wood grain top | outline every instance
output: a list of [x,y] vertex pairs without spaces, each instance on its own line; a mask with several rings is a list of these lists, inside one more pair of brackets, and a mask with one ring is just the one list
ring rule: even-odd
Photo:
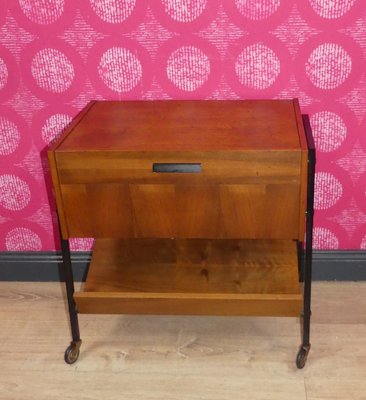
[[254,150],[294,150],[303,148],[303,131],[298,130],[299,109],[297,100],[257,100],[223,101],[199,101],[96,101],[89,105],[79,118],[62,136],[53,149],[60,152],[99,151],[229,151]]

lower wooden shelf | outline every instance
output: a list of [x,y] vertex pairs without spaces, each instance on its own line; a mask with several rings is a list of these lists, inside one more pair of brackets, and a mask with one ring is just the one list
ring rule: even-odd
[[86,281],[82,291],[73,294],[80,313],[163,314],[281,316],[299,316],[302,306],[302,296],[298,279],[297,253],[296,242],[289,240],[256,240],[150,239],[128,240],[100,239],[96,242]]

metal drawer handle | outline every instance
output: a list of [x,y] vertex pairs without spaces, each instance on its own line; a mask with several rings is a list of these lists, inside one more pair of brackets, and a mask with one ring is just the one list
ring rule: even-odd
[[202,172],[202,168],[201,163],[153,163],[152,170],[153,172],[158,173],[198,173]]

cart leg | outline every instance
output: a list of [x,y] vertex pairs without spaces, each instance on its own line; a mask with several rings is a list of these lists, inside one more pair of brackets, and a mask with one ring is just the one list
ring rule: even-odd
[[305,272],[304,283],[304,308],[302,316],[303,320],[302,326],[303,330],[302,339],[302,344],[297,354],[296,360],[296,364],[297,368],[301,369],[305,366],[308,354],[311,346],[310,341],[310,329],[311,307],[311,290],[312,268],[312,235],[310,235],[309,242],[307,240],[306,247]]
[[311,347],[310,340],[310,326],[311,310],[310,306],[311,286],[311,282],[307,281],[305,276],[304,295],[304,310],[302,314],[302,331],[303,329],[302,336],[302,344],[297,354],[296,360],[296,364],[297,368],[301,369],[305,366],[308,355]]
[[303,276],[304,278],[304,298],[303,321],[302,328],[303,326],[302,342],[296,358],[296,366],[300,369],[305,366],[308,354],[311,346],[310,341],[310,328],[311,306],[311,294],[312,272],[312,259],[313,225],[314,203],[315,162],[315,148],[310,126],[309,117],[306,115],[303,116],[303,120],[308,146],[308,166],[307,189],[306,227],[305,240],[305,268]]
[[71,364],[75,362],[78,358],[80,350],[81,343],[77,311],[73,296],[74,292],[74,282],[71,263],[71,259],[69,245],[68,240],[61,239],[61,245],[63,261],[63,268],[65,280],[68,304],[69,313],[72,337],[72,340],[65,352],[64,359],[66,363]]
[[299,241],[297,241],[297,247],[298,265],[298,270],[299,282],[304,282],[304,268],[303,249],[303,242]]

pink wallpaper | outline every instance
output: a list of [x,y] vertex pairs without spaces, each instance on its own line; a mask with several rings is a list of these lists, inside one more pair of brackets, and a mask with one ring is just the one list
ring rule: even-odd
[[[366,17],[364,0],[296,0],[24,0],[0,0],[0,250],[55,250],[54,204],[50,210],[47,188],[50,184],[44,154],[48,144],[71,120],[90,99],[169,99],[188,98],[211,99],[267,98],[299,98],[303,111],[310,114],[318,152],[316,186],[315,249],[366,249]],[[91,240],[74,240],[73,249],[87,249]]]

